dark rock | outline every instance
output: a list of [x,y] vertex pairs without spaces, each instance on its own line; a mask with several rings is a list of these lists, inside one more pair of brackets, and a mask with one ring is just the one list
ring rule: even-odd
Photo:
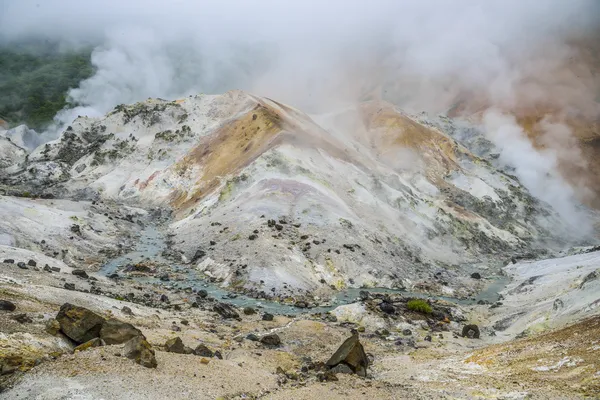
[[206,298],[208,295],[207,291],[203,289],[202,289],[197,292],[197,296],[202,299]]
[[17,265],[20,269],[28,269],[27,265],[23,262],[18,262]]
[[283,226],[279,224],[276,224],[275,226],[276,230],[281,231],[283,228]]
[[143,336],[141,331],[130,324],[111,318],[104,322],[100,331],[99,337],[106,342],[107,345],[122,344],[137,336]]
[[194,350],[194,354],[198,356],[205,357],[213,357],[214,354],[208,347],[203,344],[199,344]]
[[405,329],[402,331],[403,335],[407,336],[411,336],[412,335],[412,331],[409,329]]
[[14,259],[4,259],[3,262],[9,264],[14,264]]
[[294,305],[294,307],[301,308],[308,308],[308,303],[304,301],[297,301]]
[[70,290],[75,290],[75,284],[71,283],[65,283],[64,286],[65,289]]
[[352,336],[344,341],[344,342],[326,363],[326,365],[332,368],[343,362],[352,369],[353,372],[362,377],[366,377],[369,361],[364,351],[362,344],[360,343],[358,333],[355,331]]
[[31,259],[30,259],[27,264],[29,266],[33,267],[37,266],[37,265],[36,261],[35,261]]
[[72,274],[81,278],[86,279],[89,277],[86,271],[79,269],[74,269],[73,271],[72,269]]
[[220,351],[215,351],[214,353],[214,357],[221,360],[223,359],[223,357]]
[[256,310],[254,308],[250,307],[246,307],[243,309],[243,313],[246,315],[251,315],[256,314]]
[[390,335],[390,333],[387,329],[383,328],[382,329],[378,329],[374,332],[379,336],[384,337],[386,337]]
[[461,337],[467,337],[471,339],[479,339],[480,337],[480,332],[478,326],[474,324],[470,324],[463,327],[462,333]]
[[231,305],[225,303],[221,303],[217,302],[213,307],[213,311],[217,312],[222,318],[227,319],[239,319],[240,317],[239,315]]
[[428,335],[426,336],[425,336],[424,340],[430,342],[432,341],[432,336]]
[[161,275],[160,274],[159,279],[162,281],[166,282],[170,281],[170,278],[168,274],[166,273]]
[[7,311],[13,312],[16,308],[16,305],[13,303],[9,301],[5,300],[0,300],[0,310]]
[[388,314],[393,314],[395,311],[395,307],[390,303],[383,301],[379,306],[380,310]]
[[84,343],[99,336],[105,320],[104,318],[85,308],[72,305],[68,303],[64,303],[57,315],[55,319],[59,322],[61,331],[68,337],[79,344]]
[[59,272],[62,270],[58,267],[51,267],[51,270],[54,272]]
[[322,382],[328,381],[330,382],[339,380],[336,375],[335,373],[330,370],[326,371],[324,371],[317,373],[317,379]]
[[273,321],[274,317],[272,314],[268,313],[264,313],[262,317],[262,320],[265,321]]
[[135,360],[135,362],[145,367],[150,368],[157,368],[157,362],[155,357],[155,353],[151,346],[145,339],[143,336],[137,336],[126,342],[123,353],[127,358]]
[[277,334],[268,334],[261,337],[260,342],[268,346],[278,346],[281,344],[281,340]]
[[476,272],[471,274],[471,278],[476,279],[481,279],[481,275],[478,273]]
[[255,234],[251,234],[248,238],[250,240],[254,240],[258,238],[259,237]]
[[30,318],[27,314],[21,313],[23,314],[18,314],[13,316],[12,318],[16,321],[22,324],[28,323],[32,323],[33,321],[31,317]]
[[166,351],[169,352],[180,354],[185,354],[185,347],[180,337],[176,337],[166,341],[165,346]]
[[261,339],[255,334],[251,333],[247,335],[246,338],[247,339],[251,341],[258,341]]
[[559,299],[555,299],[553,303],[553,310],[557,311],[558,310],[564,307],[564,303],[563,301]]
[[133,311],[129,307],[125,306],[123,306],[121,310],[124,314],[132,316],[134,315]]
[[79,235],[81,234],[81,230],[79,225],[75,224],[73,224],[72,226],[71,224],[70,230],[71,232],[76,234]]
[[52,273],[52,269],[46,264],[43,268],[44,271],[47,272]]
[[166,294],[161,294],[160,299],[161,302],[169,302],[169,300],[168,296],[164,295]]
[[370,297],[370,293],[367,291],[362,290],[359,292],[359,296],[360,300],[365,301],[369,299]]
[[579,287],[579,289],[582,289],[586,283],[588,283],[599,278],[600,274],[596,271],[594,271],[585,276],[581,283]]
[[205,257],[206,256],[206,252],[204,250],[200,249],[198,249],[192,258],[191,262],[193,263]]
[[212,240],[210,242],[211,247],[212,246],[213,246],[217,244],[217,242]]

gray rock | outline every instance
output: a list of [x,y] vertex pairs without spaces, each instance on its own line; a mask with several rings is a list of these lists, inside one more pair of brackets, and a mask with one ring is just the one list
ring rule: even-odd
[[379,306],[380,310],[388,314],[393,314],[395,311],[395,307],[391,304],[387,302],[383,301]]
[[20,269],[29,269],[25,263],[23,262],[18,262],[17,265]]
[[64,286],[65,289],[70,290],[75,290],[75,284],[71,283],[65,283]]
[[14,259],[4,259],[3,262],[9,264],[14,264]]
[[246,315],[252,315],[256,313],[256,310],[254,308],[250,307],[246,307],[243,309],[243,313]]
[[35,260],[30,259],[27,264],[29,266],[33,267],[37,266],[37,264]]
[[258,341],[260,340],[258,336],[255,334],[251,333],[247,335],[246,338],[247,339],[251,341]]
[[367,373],[367,368],[369,364],[369,361],[364,351],[362,344],[360,343],[358,333],[354,332],[352,336],[344,341],[344,342],[326,363],[326,365],[332,368],[343,362],[352,369],[353,372],[360,376],[365,377]]
[[141,331],[130,324],[111,318],[104,322],[100,331],[99,337],[106,342],[107,345],[121,344],[127,342],[138,335],[144,337]]
[[131,316],[135,315],[134,314],[132,310],[127,306],[123,306],[121,310],[124,314]]
[[481,279],[481,277],[480,273],[474,272],[476,273],[472,273],[471,276],[472,279],[477,279],[477,280]]
[[353,374],[354,372],[349,366],[342,362],[342,363],[339,364],[332,368],[331,367],[331,372],[336,373]]
[[197,296],[201,299],[203,299],[207,297],[208,295],[207,291],[203,289],[202,289],[197,292]]

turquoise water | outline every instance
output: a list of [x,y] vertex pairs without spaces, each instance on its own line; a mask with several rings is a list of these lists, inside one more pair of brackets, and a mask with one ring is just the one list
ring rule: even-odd
[[[347,288],[336,293],[327,306],[314,307],[309,309],[304,309],[275,301],[257,299],[229,291],[214,284],[208,282],[188,267],[179,265],[174,265],[160,254],[166,247],[164,236],[159,229],[152,225],[148,225],[141,232],[140,239],[133,250],[105,264],[99,271],[103,274],[108,275],[117,272],[119,268],[129,263],[135,263],[143,261],[153,261],[159,263],[169,264],[175,269],[188,274],[188,280],[184,282],[166,282],[167,285],[180,288],[192,288],[206,290],[209,296],[239,307],[254,307],[273,314],[287,314],[294,315],[304,313],[318,313],[327,312],[340,305],[353,303],[358,299],[360,290],[364,290],[374,293],[387,293],[400,294],[406,297],[428,298],[439,299],[463,305],[473,304],[480,300],[493,302],[497,300],[497,293],[505,287],[508,282],[508,278],[502,276],[494,277],[488,286],[473,299],[459,299],[448,297],[427,295],[427,294],[384,288]],[[158,278],[148,277],[146,278],[137,278],[140,282],[164,284]]]

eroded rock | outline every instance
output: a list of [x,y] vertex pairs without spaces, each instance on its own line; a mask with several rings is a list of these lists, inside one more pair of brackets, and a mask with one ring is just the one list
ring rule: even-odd
[[338,349],[326,363],[328,367],[333,368],[343,363],[349,367],[353,372],[360,376],[366,377],[369,361],[362,345],[359,340],[358,332],[355,331],[351,337],[345,340],[343,344]]
[[126,342],[124,348],[124,356],[147,368],[157,368],[157,362],[155,357],[155,353],[151,346],[143,336],[137,336]]
[[95,338],[99,337],[105,319],[93,312],[85,308],[76,306],[66,302],[61,308],[55,319],[60,323],[60,330],[68,337],[79,344],[84,343]]

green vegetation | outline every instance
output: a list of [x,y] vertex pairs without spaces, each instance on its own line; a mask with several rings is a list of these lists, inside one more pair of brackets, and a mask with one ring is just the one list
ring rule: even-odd
[[12,127],[24,122],[31,128],[42,129],[48,125],[57,112],[67,105],[66,95],[68,90],[78,86],[81,81],[91,76],[94,71],[90,61],[91,49],[87,48],[74,51],[60,51],[57,45],[36,42],[24,44],[0,46],[0,113],[0,119],[5,119]]
[[407,308],[412,311],[428,314],[432,313],[432,308],[425,300],[419,299],[412,299],[407,302]]

